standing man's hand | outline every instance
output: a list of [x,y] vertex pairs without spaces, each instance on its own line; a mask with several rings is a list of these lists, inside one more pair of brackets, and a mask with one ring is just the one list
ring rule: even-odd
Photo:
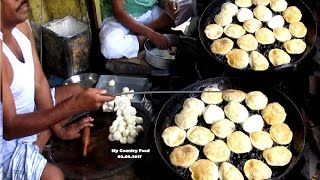
[[60,131],[57,133],[56,134],[58,137],[64,140],[69,140],[77,138],[79,138],[81,135],[80,131],[85,127],[90,126],[88,127],[93,127],[92,121],[93,123],[93,118],[89,117],[87,117],[75,123],[71,124],[67,126],[62,127]]
[[76,106],[80,108],[82,112],[83,111],[88,111],[95,110],[99,109],[102,105],[104,103],[110,101],[111,101],[115,98],[112,96],[107,96],[106,92],[108,91],[94,88],[88,88],[83,91],[76,96],[75,99]]
[[163,35],[157,32],[153,31],[149,37],[150,41],[157,47],[161,49],[171,49],[172,47],[172,46],[168,39]]

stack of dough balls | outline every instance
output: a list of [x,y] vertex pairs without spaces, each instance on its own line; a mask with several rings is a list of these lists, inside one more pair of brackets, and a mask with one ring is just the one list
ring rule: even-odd
[[[175,115],[174,119],[170,125],[163,130],[162,135],[163,142],[172,150],[169,156],[171,164],[178,168],[188,168],[191,173],[191,179],[235,179],[244,180],[244,175],[248,179],[266,179],[271,178],[272,174],[271,166],[286,166],[291,160],[292,154],[286,146],[290,144],[293,138],[293,134],[289,126],[285,123],[286,115],[285,109],[277,102],[270,102],[267,96],[261,91],[255,90],[247,92],[236,89],[227,89],[223,91],[216,87],[206,87],[199,97],[192,97],[185,99],[182,105],[182,109]],[[239,169],[238,164],[232,164],[231,156],[257,152],[262,154],[257,156],[246,155],[248,159],[244,163],[243,169]],[[256,0],[255,3],[263,3],[267,0]],[[204,92],[206,91],[216,91],[214,92]]]
[[[108,140],[111,141],[118,141],[122,144],[133,144],[136,140],[138,134],[144,130],[142,126],[143,122],[143,118],[138,116],[136,116],[137,112],[135,108],[131,105],[131,101],[133,98],[133,94],[128,94],[126,95],[116,96],[114,100],[106,103],[103,106],[103,111],[112,112],[116,112],[117,117],[116,118],[112,123],[112,124],[109,128],[109,133]],[[129,89],[128,87],[124,87],[121,92],[125,92],[134,91]]]
[[[211,23],[207,25],[204,31],[206,37],[212,41],[210,48],[212,53],[220,56],[216,58],[220,59],[224,56],[231,67],[238,69],[243,69],[249,67],[255,71],[266,71],[271,66],[278,66],[290,63],[292,60],[292,55],[298,55],[303,53],[306,49],[306,44],[304,40],[307,33],[307,29],[303,22],[301,22],[302,14],[298,7],[288,4],[287,0],[234,0],[229,2],[223,3],[219,11],[215,14]],[[274,43],[278,45],[273,46]]]

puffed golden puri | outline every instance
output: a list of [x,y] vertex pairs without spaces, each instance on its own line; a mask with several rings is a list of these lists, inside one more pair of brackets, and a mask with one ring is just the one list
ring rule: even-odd
[[269,132],[271,137],[274,141],[275,142],[281,145],[285,145],[289,144],[292,140],[293,136],[293,133],[288,125],[284,123],[279,123],[281,124],[275,124],[271,126]]
[[218,39],[213,41],[213,42],[210,46],[210,48],[211,52],[215,54],[224,55],[228,53],[230,51],[231,51],[234,45],[234,42],[228,38],[224,37],[225,38]]
[[235,153],[240,154],[250,152],[252,149],[252,145],[250,139],[247,135],[240,131],[236,131],[231,134],[231,135],[227,137],[227,144],[230,150]]
[[246,96],[245,102],[248,107],[253,110],[261,110],[266,107],[266,106],[268,103],[268,99],[266,95],[260,91],[250,91]]
[[219,120],[213,124],[212,123],[211,130],[217,137],[218,137],[223,139],[227,137],[233,132],[235,131],[235,124],[231,121],[227,119],[223,119]]
[[289,40],[283,43],[283,45],[286,50],[289,54],[300,54],[304,52],[306,48],[306,44],[303,40],[299,39],[293,39]]
[[224,162],[220,165],[219,172],[220,179],[225,180],[243,180],[244,178],[242,174],[235,166],[230,163],[226,162]]
[[290,63],[291,59],[291,57],[284,51],[280,49],[276,48],[271,50],[270,49],[268,56],[270,62],[275,66],[277,66]]
[[195,162],[189,167],[189,171],[191,172],[191,176],[193,180],[217,180],[219,177],[218,167],[216,164],[209,160],[205,159],[200,159]]
[[246,95],[246,93],[240,90],[232,89],[226,89],[228,90],[224,90],[222,96],[224,100],[228,102],[233,101],[234,101],[241,103],[244,99],[245,101]]
[[220,140],[216,140],[210,142],[204,146],[203,151],[206,157],[210,160],[215,163],[218,163],[223,162],[229,160],[229,159],[231,152],[227,145],[224,141]]
[[224,108],[224,111],[227,118],[231,120],[231,121],[235,123],[239,123],[243,122],[248,119],[249,115],[249,113],[246,107],[238,102],[234,101],[230,101]]
[[269,133],[265,131],[256,131],[251,133],[250,134],[250,139],[253,146],[259,150],[264,150],[272,147],[273,145],[273,141]]
[[178,146],[183,143],[186,138],[186,131],[176,126],[170,126],[165,129],[162,134],[162,138],[165,144],[169,146],[170,147],[174,147]]
[[261,112],[261,114],[263,118],[267,124],[272,125],[282,123],[285,121],[287,115],[285,110],[283,106],[277,102],[275,102],[268,104]]
[[169,157],[171,164],[175,166],[179,166],[185,168],[187,168],[198,159],[199,155],[199,150],[194,146],[190,144],[188,144],[186,145],[180,146],[175,148],[171,153]]
[[205,34],[207,38],[211,39],[212,40],[216,40],[214,39],[220,38],[223,33],[223,27],[220,26],[216,24],[211,24],[207,25],[204,31]]
[[250,180],[258,180],[267,179],[271,178],[272,174],[272,170],[266,164],[260,160],[255,159],[251,159],[247,161],[246,161],[244,166],[243,169],[244,172],[246,177]]
[[255,37],[251,34],[247,34],[242,36],[237,39],[237,44],[242,50],[247,51],[251,51],[256,50],[258,46],[258,42]]
[[295,6],[289,6],[291,7],[287,7],[287,9],[283,11],[282,15],[283,17],[286,21],[286,22],[290,23],[299,22],[301,20],[302,16],[302,14],[300,10]]
[[249,63],[249,56],[247,52],[241,49],[233,49],[226,54],[227,62],[231,67],[238,69],[243,69],[247,67]]
[[268,69],[269,67],[269,62],[267,58],[262,55],[262,54],[257,51],[251,51],[250,56],[250,63],[249,63],[251,68],[255,71],[263,71]]
[[198,112],[197,112],[193,110],[187,109],[183,109],[180,113],[176,114],[174,120],[176,125],[181,128],[184,129],[188,129],[195,126],[197,124],[198,120]]
[[187,131],[187,139],[191,142],[197,145],[202,146],[203,146],[210,142],[210,141],[214,140],[215,136],[211,131],[210,129],[200,126],[196,126],[191,128]]
[[264,150],[262,154],[264,159],[265,159],[268,165],[273,166],[283,166],[287,165],[290,161],[292,157],[292,154],[290,150],[283,146],[276,146],[269,149]]
[[299,22],[294,22],[289,25],[289,30],[290,32],[294,37],[301,38],[305,37],[307,33],[307,29],[305,25],[303,24],[305,23]]

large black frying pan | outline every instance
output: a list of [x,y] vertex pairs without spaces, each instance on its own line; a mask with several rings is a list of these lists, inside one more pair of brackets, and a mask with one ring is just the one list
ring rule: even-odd
[[[293,133],[293,141],[286,147],[292,152],[293,156],[289,164],[283,167],[271,168],[273,172],[272,178],[284,178],[292,169],[299,159],[304,147],[305,141],[305,135],[306,133],[301,114],[293,102],[281,92],[268,85],[244,79],[236,78],[229,78],[214,78],[200,81],[185,88],[182,90],[202,90],[206,87],[212,86],[217,87],[222,90],[229,89],[240,89],[247,93],[251,91],[256,90],[263,92],[268,97],[269,103],[274,102],[278,102],[285,108],[287,115],[285,122],[289,125]],[[196,97],[200,98],[200,94],[174,94],[166,103],[161,110],[157,118],[154,133],[156,145],[159,152],[166,164],[175,172],[183,178],[187,179],[191,179],[191,175],[188,169],[173,166],[170,162],[169,156],[173,149],[167,146],[163,141],[161,137],[162,133],[167,127],[175,125],[174,120],[174,116],[180,111],[181,111],[184,100],[190,97]],[[252,158],[256,158],[264,161],[261,155],[261,153],[256,150],[252,150],[251,152],[240,155],[232,153],[229,162],[235,165],[241,171],[245,162],[245,161]],[[210,128],[211,126],[206,124],[201,116],[198,122],[198,125]],[[206,158],[202,151],[202,147],[195,145],[200,150],[200,154],[199,158]],[[269,127],[267,125],[264,130],[268,131]],[[236,129],[240,130],[241,128],[238,124]],[[190,143],[186,139],[184,143]],[[260,113],[251,111],[250,113]]]
[[63,172],[67,179],[99,179],[109,177],[129,167],[136,159],[124,158],[118,158],[117,155],[132,155],[135,153],[115,153],[111,152],[111,149],[134,149],[145,148],[146,144],[146,137],[148,134],[149,126],[151,122],[151,114],[139,103],[134,103],[133,105],[137,110],[137,116],[142,117],[144,120],[143,125],[144,131],[138,134],[137,141],[133,144],[121,144],[117,141],[112,142],[108,140],[109,128],[116,117],[116,113],[112,112],[108,112],[96,111],[90,112],[90,116],[94,118],[94,127],[91,128],[90,144],[88,154],[85,158],[82,155],[82,151],[81,138],[65,141],[56,138],[51,141],[50,145],[46,150],[48,154],[46,155],[48,160],[58,166]]
[[[304,40],[307,46],[305,51],[301,54],[297,55],[291,55],[291,63],[279,66],[274,66],[270,63],[269,69],[266,71],[279,71],[291,69],[296,69],[298,64],[304,59],[305,59],[312,49],[314,45],[317,35],[317,28],[314,17],[312,12],[307,5],[303,2],[299,0],[288,0],[288,6],[297,6],[302,13],[302,17],[301,22],[303,22],[307,28],[307,34]],[[200,18],[199,23],[198,29],[199,33],[199,38],[203,46],[212,58],[225,65],[232,68],[232,67],[228,65],[227,60],[225,56],[215,54],[211,52],[210,47],[213,41],[207,38],[204,32],[205,29],[208,24],[214,23],[214,16],[220,12],[221,5],[226,2],[235,2],[232,0],[213,0],[206,8],[203,12]],[[268,59],[268,53],[271,49],[275,48],[279,48],[285,50],[281,42],[277,41],[270,45],[265,45],[259,44],[258,48],[257,50],[261,53]],[[240,70],[241,71],[253,71],[249,64],[248,67]],[[238,22],[235,16],[232,23],[241,25],[243,24]],[[238,48],[237,44],[235,39],[234,41],[234,48]],[[267,23],[263,23],[263,27],[267,27]],[[286,22],[285,27],[289,26]],[[225,35],[221,36],[224,37]]]

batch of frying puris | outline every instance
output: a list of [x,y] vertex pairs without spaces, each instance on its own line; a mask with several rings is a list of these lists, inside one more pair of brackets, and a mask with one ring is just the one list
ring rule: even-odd
[[[213,23],[207,25],[204,31],[207,38],[213,40],[210,46],[211,52],[218,55],[224,55],[227,59],[227,63],[232,67],[238,69],[249,67],[256,71],[263,71],[268,69],[270,65],[277,66],[290,63],[291,59],[291,55],[302,54],[306,49],[306,44],[303,39],[307,33],[307,29],[303,22],[301,22],[302,14],[298,7],[290,5],[286,0],[237,0],[224,3],[213,19]],[[259,46],[267,46],[275,43],[281,43],[281,47],[273,47],[266,53],[260,51]]]
[[[285,122],[287,115],[284,107],[279,103],[275,101],[271,102],[263,92],[259,91],[255,91],[245,92],[241,90],[229,89],[222,91],[215,87],[207,87],[203,91],[219,91],[217,92],[204,92],[198,97],[192,97],[185,99],[182,105],[182,109],[176,114],[169,127],[165,128],[162,134],[163,142],[172,149],[169,158],[172,165],[177,167],[188,168],[191,173],[191,179],[235,179],[239,180],[244,179],[243,173],[247,179],[267,179],[272,177],[272,171],[270,167],[287,165],[291,161],[292,153],[286,146],[291,143],[293,136],[291,129]],[[237,169],[238,165],[230,162],[232,154],[242,154],[254,152],[252,151],[261,153],[262,159],[248,158],[241,169]],[[199,155],[203,152],[204,156]]]

